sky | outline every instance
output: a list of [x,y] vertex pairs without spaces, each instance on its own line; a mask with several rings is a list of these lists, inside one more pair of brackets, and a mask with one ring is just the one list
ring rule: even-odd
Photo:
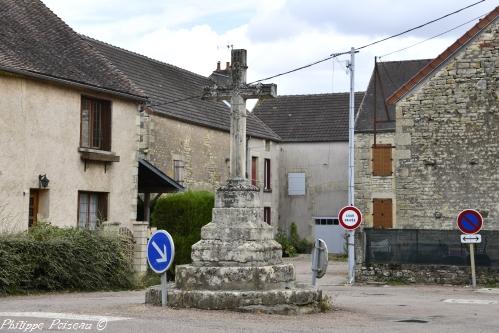
[[[225,62],[230,60],[230,48],[245,48],[248,53],[248,82],[257,80],[302,66],[327,57],[332,53],[347,51],[352,47],[358,47],[419,25],[471,4],[480,0],[349,0],[235,0],[231,1],[209,0],[41,0],[53,11],[77,32],[94,38],[203,75],[208,76],[216,67],[217,61],[221,61],[224,69]],[[373,67],[375,56],[382,56],[396,50],[412,45],[488,13],[498,5],[497,0],[486,0],[479,4],[421,29],[362,50],[355,57],[355,91],[362,91],[366,89]],[[277,84],[278,95],[347,92],[350,85],[345,65],[349,59],[349,55],[265,82]],[[404,51],[381,57],[381,61],[434,58],[477,22],[476,20],[451,32]]]

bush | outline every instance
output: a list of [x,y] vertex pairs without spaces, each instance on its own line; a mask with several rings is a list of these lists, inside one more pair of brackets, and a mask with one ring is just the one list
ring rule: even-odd
[[281,230],[279,230],[274,239],[281,244],[283,252],[283,257],[292,257],[299,253],[310,253],[313,247],[313,243],[306,239],[305,238],[301,239],[298,234],[297,227],[295,223],[291,223],[289,237],[286,233]]
[[122,236],[72,228],[59,228],[45,224],[40,224],[31,228],[28,232],[12,235],[0,235],[0,295],[7,294],[26,293],[32,291],[48,291],[69,290],[88,291],[126,289],[134,287],[135,282],[130,250],[130,240]]
[[152,217],[152,225],[159,229],[163,229],[169,232],[172,236],[175,246],[175,256],[173,264],[168,273],[170,279],[174,276],[174,269],[176,265],[187,264],[191,262],[191,251],[192,245],[200,240],[201,227],[210,222],[214,205],[214,197],[213,193],[201,191],[200,192],[188,191],[162,197],[156,203]]

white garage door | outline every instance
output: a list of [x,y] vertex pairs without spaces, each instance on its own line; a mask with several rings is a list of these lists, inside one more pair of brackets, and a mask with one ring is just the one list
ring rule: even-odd
[[345,238],[345,230],[340,226],[337,218],[333,217],[314,217],[315,223],[314,232],[315,238],[319,238],[323,239],[326,243],[328,248],[329,253],[338,254],[344,254],[345,252],[346,241]]

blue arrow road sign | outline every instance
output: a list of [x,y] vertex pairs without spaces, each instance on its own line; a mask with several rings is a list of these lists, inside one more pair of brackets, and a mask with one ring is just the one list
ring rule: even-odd
[[157,230],[151,237],[148,242],[147,247],[147,258],[149,265],[154,272],[158,273],[162,273],[166,271],[171,265],[173,261],[174,257],[174,245],[173,240],[170,234],[164,230]]

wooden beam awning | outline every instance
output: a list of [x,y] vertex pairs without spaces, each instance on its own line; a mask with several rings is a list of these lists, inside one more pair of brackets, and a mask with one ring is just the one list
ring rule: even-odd
[[184,187],[171,178],[169,177],[151,163],[144,159],[139,159],[138,182],[138,193],[164,193],[175,192],[184,190]]

